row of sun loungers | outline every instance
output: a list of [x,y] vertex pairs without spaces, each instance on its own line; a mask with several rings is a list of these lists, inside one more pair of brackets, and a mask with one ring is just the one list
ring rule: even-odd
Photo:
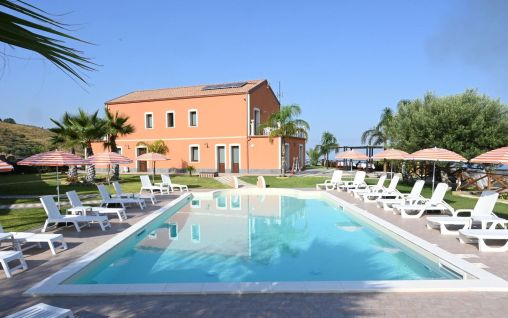
[[[67,250],[67,245],[62,234],[50,234],[44,233],[51,227],[55,227],[61,224],[72,224],[79,233],[83,227],[93,224],[98,224],[103,232],[111,227],[108,216],[117,216],[120,222],[127,220],[126,208],[130,205],[137,205],[143,210],[146,206],[146,200],[151,200],[154,205],[157,201],[154,194],[168,194],[178,188],[181,192],[189,190],[186,185],[172,183],[169,175],[162,174],[161,177],[163,182],[153,186],[148,176],[140,176],[141,186],[139,193],[124,193],[118,181],[113,183],[116,194],[110,194],[107,188],[103,185],[97,185],[101,200],[100,206],[83,205],[76,191],[70,191],[66,193],[72,208],[67,209],[68,214],[62,215],[52,195],[42,196],[40,200],[47,215],[47,219],[40,233],[22,232],[4,232],[0,225],[0,241],[12,240],[13,250],[0,250],[0,264],[4,270],[7,277],[12,277],[12,272],[19,269],[23,270],[27,269],[27,264],[21,252],[35,245],[40,247],[43,242],[48,245],[53,255],[56,255],[58,249]],[[15,266],[10,266],[13,262],[20,263]],[[145,194],[148,190],[149,194]]]
[[[413,219],[422,217],[427,212],[436,211],[449,216],[435,216],[427,217],[427,229],[439,229],[442,235],[458,235],[460,243],[478,243],[479,250],[485,252],[503,252],[508,251],[508,220],[498,217],[493,212],[499,193],[492,191],[484,191],[481,195],[473,209],[454,209],[444,199],[449,186],[445,183],[439,183],[430,198],[425,198],[421,195],[424,185],[423,179],[416,181],[410,193],[401,193],[396,190],[399,176],[394,176],[388,187],[384,187],[387,175],[382,175],[378,180],[377,184],[369,186],[365,183],[365,172],[361,171],[356,172],[353,181],[342,181],[342,170],[335,170],[331,179],[322,184],[315,185],[317,189],[336,190],[346,191],[365,202],[374,202],[385,210],[401,215],[402,218]],[[504,243],[492,245],[492,241]]]

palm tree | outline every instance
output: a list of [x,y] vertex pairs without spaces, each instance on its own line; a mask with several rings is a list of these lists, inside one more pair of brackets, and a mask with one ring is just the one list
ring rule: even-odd
[[[375,145],[382,145],[386,150],[389,146],[391,141],[391,133],[390,129],[393,118],[393,112],[389,107],[385,107],[382,112],[379,123],[371,129],[367,130],[362,134],[361,139],[362,144]],[[385,159],[384,166],[384,171],[387,172],[387,163]]]
[[[105,111],[105,122],[106,139],[104,142],[104,147],[109,149],[112,152],[118,152],[116,141],[118,137],[133,133],[135,129],[133,125],[127,123],[130,117],[126,116],[121,116],[118,111],[114,114],[110,112],[106,106]],[[115,164],[112,168],[112,175],[111,179],[116,181],[119,177],[119,165]]]
[[331,133],[327,131],[324,131],[321,138],[321,146],[320,144],[321,153],[325,158],[326,166],[328,169],[329,163],[329,159],[328,159],[330,151],[333,150],[337,152],[339,145],[335,136]]
[[147,147],[147,151],[149,152],[161,154],[166,154],[169,150],[169,149],[166,144],[163,140],[157,140],[150,144],[149,144],[145,142],[139,142],[135,145],[139,146],[143,146]]
[[[75,154],[76,150],[76,147],[79,147],[79,143],[77,138],[77,134],[73,131],[72,122],[71,120],[72,116],[67,112],[65,112],[60,121],[55,120],[51,118],[49,119],[57,126],[49,129],[49,130],[54,133],[50,140],[51,145],[60,146],[66,149],[69,149],[71,153]],[[67,177],[69,182],[78,182],[78,174],[76,166],[69,166]]]
[[285,175],[286,168],[285,139],[289,137],[300,136],[307,138],[309,128],[309,124],[304,120],[297,118],[301,113],[301,109],[299,105],[293,104],[292,105],[282,106],[279,112],[272,113],[269,117],[266,122],[260,125],[260,130],[268,128],[270,132],[269,134],[270,142],[273,142],[273,138],[277,137],[281,138],[281,171],[282,175]]
[[318,164],[319,158],[321,154],[320,153],[319,145],[317,145],[313,148],[309,148],[311,149],[307,150],[307,156],[309,157],[310,163],[311,165],[315,166]]
[[[0,42],[6,43],[8,47],[17,47],[31,51],[39,54],[51,62],[67,74],[85,83],[86,81],[79,71],[82,70],[89,71],[93,71],[96,64],[92,62],[89,58],[83,56],[81,51],[72,48],[64,44],[64,40],[71,40],[83,43],[88,43],[63,32],[67,31],[66,25],[48,17],[46,12],[35,7],[25,2],[21,1],[0,0],[0,7],[4,7],[0,12],[0,24],[1,22]],[[0,56],[9,57],[4,52],[0,52]]]
[[[102,119],[98,116],[98,110],[91,114],[89,114],[81,108],[76,116],[71,116],[72,131],[73,130],[77,137],[77,142],[82,146],[85,151],[85,159],[93,155],[92,142],[98,141],[106,135],[106,121]],[[88,182],[94,182],[96,173],[94,165],[88,165],[85,180]]]

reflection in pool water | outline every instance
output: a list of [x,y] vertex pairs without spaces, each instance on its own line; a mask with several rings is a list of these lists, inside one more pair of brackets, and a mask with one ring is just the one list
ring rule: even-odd
[[302,198],[286,195],[247,195],[225,191],[212,198],[193,197],[175,213],[169,211],[146,226],[144,232],[128,239],[69,279],[66,283],[88,284],[137,283],[289,281],[415,280],[422,279],[453,279],[445,272],[440,270],[438,265],[411,251],[376,230],[356,219],[349,213],[320,198]]

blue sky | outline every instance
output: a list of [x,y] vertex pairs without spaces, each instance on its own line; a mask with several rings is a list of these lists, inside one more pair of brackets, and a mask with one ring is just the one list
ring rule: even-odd
[[0,118],[13,117],[19,122],[47,127],[51,125],[49,117],[59,118],[64,111],[74,112],[79,106],[91,111],[103,107],[104,101],[134,90],[267,78],[276,91],[280,80],[283,92],[282,104],[299,103],[303,110],[303,116],[311,125],[309,145],[317,144],[324,129],[336,134],[341,145],[358,145],[361,133],[376,123],[382,108],[395,106],[400,99],[421,97],[427,90],[442,95],[459,93],[468,88],[476,88],[482,93],[508,102],[508,32],[508,1],[313,1],[65,1],[36,2],[45,10],[72,26],[73,34],[96,45],[74,44],[101,65],[97,71],[87,74],[90,85],[83,88],[52,65],[34,54],[0,45],[3,53],[13,57],[0,58],[0,89],[1,105]]

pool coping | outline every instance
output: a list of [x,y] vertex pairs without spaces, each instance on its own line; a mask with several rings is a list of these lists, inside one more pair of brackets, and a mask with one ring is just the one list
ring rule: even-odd
[[[256,293],[351,293],[374,292],[444,292],[491,291],[504,292],[508,291],[508,282],[400,228],[395,225],[376,216],[354,204],[341,199],[325,191],[305,191],[293,189],[256,189],[215,190],[210,192],[186,193],[157,210],[151,213],[141,220],[57,272],[28,289],[24,294],[33,296],[48,295],[72,295],[76,296],[97,295],[152,295],[175,294],[233,294]],[[387,281],[327,281],[305,282],[249,282],[227,283],[173,283],[151,284],[96,284],[84,285],[72,284],[64,285],[63,282],[131,235],[140,230],[150,222],[172,207],[192,196],[199,197],[214,196],[219,192],[236,192],[244,193],[285,194],[294,194],[304,197],[314,197],[318,196],[332,201],[338,205],[380,227],[380,231],[388,231],[415,245],[443,261],[456,267],[474,277],[476,279],[452,280],[409,280]]]

